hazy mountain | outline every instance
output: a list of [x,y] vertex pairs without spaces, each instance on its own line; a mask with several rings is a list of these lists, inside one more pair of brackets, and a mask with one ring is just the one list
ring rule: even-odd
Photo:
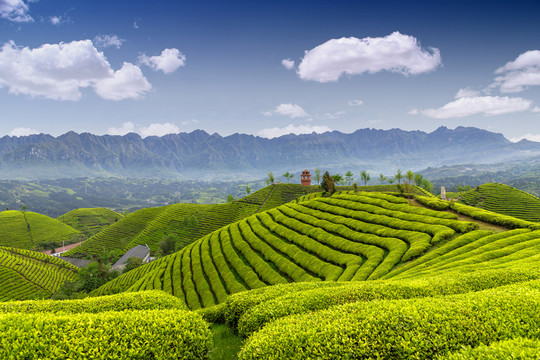
[[214,178],[229,179],[237,177],[260,178],[268,171],[274,171],[276,175],[286,171],[296,172],[306,168],[318,167],[335,171],[367,169],[373,171],[389,173],[398,168],[416,170],[430,166],[438,166],[462,163],[490,163],[540,155],[540,143],[525,141],[513,144],[502,135],[471,127],[459,127],[454,130],[442,127],[431,133],[418,131],[361,129],[349,134],[334,131],[321,134],[287,135],[272,139],[243,134],[235,134],[225,137],[200,130],[192,132],[142,138],[133,132],[124,136],[98,135],[70,132],[57,137],[42,134],[23,137],[0,137],[0,178],[45,178],[109,176],[120,176],[144,178]]

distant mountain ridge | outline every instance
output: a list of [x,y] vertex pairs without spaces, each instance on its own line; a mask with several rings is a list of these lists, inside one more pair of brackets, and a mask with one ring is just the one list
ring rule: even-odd
[[43,134],[18,137],[7,136],[0,138],[0,178],[52,179],[66,177],[82,177],[111,176],[145,178],[216,178],[229,179],[241,177],[261,178],[269,171],[298,171],[305,168],[320,167],[324,169],[339,171],[348,168],[390,172],[398,168],[418,170],[429,166],[449,165],[467,162],[476,163],[487,163],[540,155],[540,143],[525,140],[514,144],[500,134],[472,127],[459,127],[453,130],[441,127],[430,133],[419,131],[361,129],[349,134],[333,131],[320,134],[287,135],[271,139],[238,133],[225,137],[199,130],[188,133],[171,134],[160,137],[153,136],[142,138],[135,133],[119,136],[69,132],[57,137]]

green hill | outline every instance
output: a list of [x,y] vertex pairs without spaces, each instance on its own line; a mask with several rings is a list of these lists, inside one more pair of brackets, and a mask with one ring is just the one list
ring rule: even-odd
[[47,298],[54,294],[65,281],[73,281],[76,277],[78,268],[60,259],[43,254],[23,249],[0,247],[0,285],[0,301],[15,300],[22,300],[34,298]]
[[4,246],[22,248],[32,250],[38,250],[49,249],[62,246],[63,240],[66,245],[78,242],[84,238],[79,231],[57,220],[47,216],[27,211],[21,211],[9,210],[0,212],[0,246]]
[[79,231],[88,238],[96,234],[108,226],[121,219],[123,215],[111,210],[104,208],[81,208],[70,211],[58,217],[57,220]]
[[479,186],[467,192],[462,195],[463,202],[469,205],[479,207],[491,211],[496,212],[529,221],[540,222],[540,199],[535,196],[507,185],[494,183],[487,183]]
[[406,199],[380,193],[363,192],[354,194],[336,194],[330,198],[319,197],[296,204],[290,203],[265,212],[256,214],[218,230],[189,245],[181,251],[130,272],[107,284],[96,291],[97,295],[158,288],[184,299],[190,308],[195,309],[221,303],[232,293],[265,286],[292,282],[315,281],[356,281],[377,279],[385,275],[400,263],[417,257],[434,245],[459,233],[465,233],[477,229],[478,225],[471,222],[459,221],[457,215],[407,205]]
[[237,201],[225,204],[208,205],[198,204],[175,204],[162,207],[141,209],[132,213],[121,219],[75,248],[67,252],[67,256],[81,256],[87,254],[99,254],[105,250],[113,250],[122,253],[137,245],[147,245],[153,250],[157,250],[159,242],[166,237],[171,237],[176,240],[179,249],[189,244],[207,234],[233,222],[237,221],[257,212],[275,207],[311,191],[318,191],[318,187],[307,188],[297,184],[282,184],[278,185],[271,185]]

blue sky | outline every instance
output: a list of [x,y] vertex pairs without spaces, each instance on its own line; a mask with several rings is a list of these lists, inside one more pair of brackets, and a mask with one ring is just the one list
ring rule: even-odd
[[321,132],[329,130],[352,132],[360,128],[398,128],[430,132],[439,127],[474,126],[501,133],[513,140],[524,138],[540,141],[540,6],[534,1],[495,2],[489,1],[234,1],[162,1],[0,0],[0,135],[22,135],[41,132],[58,135],[71,130],[99,134],[122,134],[132,131],[145,136],[201,129],[226,135],[239,132],[271,137],[289,133]]

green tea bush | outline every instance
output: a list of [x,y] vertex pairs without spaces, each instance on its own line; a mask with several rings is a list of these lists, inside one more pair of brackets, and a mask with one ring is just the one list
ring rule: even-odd
[[286,317],[272,322],[250,337],[239,355],[239,359],[269,359],[357,358],[410,359],[428,359],[458,350],[465,346],[475,346],[512,338],[517,336],[536,337],[540,336],[540,318],[537,313],[540,306],[540,282],[536,280],[530,283],[521,283],[474,293],[436,298],[360,302],[333,307],[327,310]]
[[414,198],[416,201],[425,206],[432,209],[441,211],[450,209],[450,203],[447,201],[439,199],[438,198],[425,196],[415,195]]
[[477,208],[462,204],[456,203],[452,203],[451,207],[455,211],[461,214],[472,217],[474,219],[486,222],[492,224],[501,226],[512,229],[517,228],[529,228],[535,230],[540,229],[540,224],[528,221],[515,218],[510,216],[504,215],[490,211]]
[[462,350],[445,356],[441,356],[437,359],[444,360],[505,360],[509,359],[516,360],[536,360],[540,359],[540,339],[528,339],[519,337],[514,339],[496,342],[490,345],[482,345],[472,348],[469,346]]
[[198,315],[192,312],[181,310],[145,310],[136,311],[71,314],[36,313],[32,314],[0,314],[0,332],[2,336],[0,343],[0,358],[5,359],[178,359],[203,359],[208,357],[212,344],[212,336],[208,324]]
[[108,311],[143,310],[174,309],[186,309],[184,303],[179,299],[162,291],[152,290],[154,291],[132,292],[99,297],[94,297],[72,300],[34,300],[11,302],[0,303],[0,313],[19,313],[24,314],[40,312],[65,313],[96,313]]

